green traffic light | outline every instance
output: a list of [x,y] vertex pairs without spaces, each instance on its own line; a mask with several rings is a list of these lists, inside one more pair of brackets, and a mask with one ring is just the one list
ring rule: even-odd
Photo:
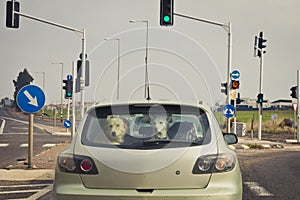
[[66,96],[71,97],[71,93],[70,92],[66,94],[68,95]]
[[164,18],[164,22],[169,22],[170,21],[170,17],[166,15],[167,16],[164,16],[163,20]]

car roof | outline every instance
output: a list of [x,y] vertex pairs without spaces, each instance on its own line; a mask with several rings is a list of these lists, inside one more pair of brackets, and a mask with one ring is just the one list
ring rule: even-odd
[[206,103],[202,101],[196,102],[180,102],[165,100],[139,100],[137,101],[121,101],[105,102],[97,103],[93,105],[89,108],[87,112],[96,108],[104,107],[108,106],[127,105],[151,105],[155,104],[164,105],[177,105],[186,106],[197,107],[202,109],[206,111],[206,112],[211,111],[211,107]]

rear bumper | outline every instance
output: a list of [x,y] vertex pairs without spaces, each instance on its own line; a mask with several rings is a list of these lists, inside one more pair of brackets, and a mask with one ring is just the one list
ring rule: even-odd
[[183,199],[192,200],[208,200],[206,199],[215,200],[242,200],[242,182],[239,169],[235,168],[236,169],[226,174],[215,174],[213,175],[209,184],[206,188],[202,189],[156,189],[151,192],[144,192],[138,191],[134,189],[92,189],[84,187],[79,176],[75,174],[68,174],[56,171],[56,178],[54,186],[54,191],[56,195],[56,199],[61,200],[70,200],[68,199],[77,200],[82,200],[86,199],[91,200],[97,199],[114,200],[139,200],[143,199],[152,200],[185,200]]

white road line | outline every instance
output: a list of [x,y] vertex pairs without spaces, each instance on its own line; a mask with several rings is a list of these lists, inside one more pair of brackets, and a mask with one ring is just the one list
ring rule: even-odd
[[0,134],[2,134],[5,126],[6,121],[5,120],[1,118],[2,122],[0,129]]
[[9,144],[0,144],[0,147],[5,147],[9,146]]
[[56,146],[56,144],[45,144],[41,147],[46,148],[50,148]]
[[41,190],[28,198],[27,200],[34,200],[38,199],[51,191],[52,191],[53,187],[53,185],[49,185],[49,186]]
[[52,185],[50,184],[29,184],[27,185],[10,185],[0,186],[0,188],[12,188],[27,187],[46,187]]
[[258,183],[254,182],[245,182],[244,184],[248,186],[252,192],[253,192],[257,195],[255,196],[275,196],[269,192],[264,188],[260,186],[259,185]]
[[11,191],[0,191],[0,194],[10,194],[25,193],[35,193],[40,191],[40,189],[35,189],[31,190],[25,190]]
[[25,144],[21,144],[20,147],[28,147],[28,143],[23,143]]

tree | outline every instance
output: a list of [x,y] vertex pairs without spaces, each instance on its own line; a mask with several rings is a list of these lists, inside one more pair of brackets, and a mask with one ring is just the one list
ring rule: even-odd
[[20,109],[16,103],[17,101],[16,102],[17,95],[20,89],[25,86],[28,85],[34,80],[32,76],[31,76],[26,68],[24,68],[24,70],[20,72],[17,78],[17,80],[13,80],[14,86],[15,86],[14,99],[14,103],[15,101],[14,105],[19,111]]

